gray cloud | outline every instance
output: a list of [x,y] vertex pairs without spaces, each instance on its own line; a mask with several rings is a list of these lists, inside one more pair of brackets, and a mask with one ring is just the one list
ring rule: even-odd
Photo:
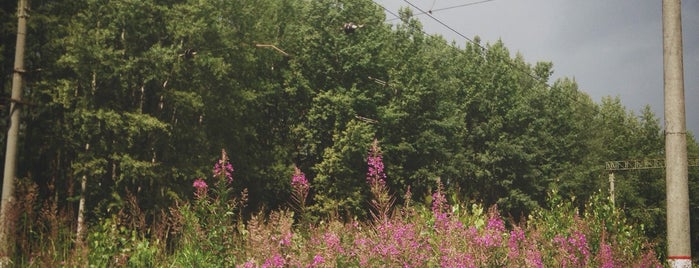
[[[645,105],[650,105],[657,118],[663,119],[662,10],[661,1],[595,0],[497,0],[475,5],[435,12],[434,16],[466,36],[471,37],[478,35],[483,41],[491,43],[501,39],[513,54],[519,51],[528,62],[549,61],[554,63],[554,78],[569,77],[575,78],[582,90],[598,101],[605,96],[619,96],[626,107],[637,112]],[[699,39],[699,1],[684,1],[682,6],[687,127],[695,136],[699,135]],[[441,35],[460,44],[467,42],[427,16],[419,16],[427,33]],[[413,0],[410,2],[425,10],[449,7],[477,1],[451,0]],[[399,0],[374,0],[379,4],[395,12],[402,6],[409,6],[406,2]]]

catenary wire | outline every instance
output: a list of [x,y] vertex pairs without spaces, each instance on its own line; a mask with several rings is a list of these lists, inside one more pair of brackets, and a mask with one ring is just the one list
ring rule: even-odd
[[[481,0],[483,1],[472,2],[464,4],[452,6],[441,8],[435,9],[431,9],[426,12],[423,12],[412,15],[414,16],[418,16],[428,14],[433,14],[431,13],[447,10],[463,7],[469,6],[486,3],[489,2],[494,1],[496,0]],[[395,17],[397,18],[388,19],[387,22],[388,22],[400,19],[399,17]]]
[[[427,15],[438,23],[469,42],[479,47],[484,51],[488,51],[488,48],[477,42],[468,37],[447,24],[407,0],[403,0],[408,4],[423,14]],[[502,58],[502,61],[513,69],[523,73],[531,78],[535,81],[542,84],[547,88],[551,89],[553,87],[546,82],[542,80],[528,71],[521,68],[510,61]],[[573,101],[583,106],[587,105],[572,96],[566,94],[564,96]],[[375,2],[375,3],[394,16],[398,18],[401,18],[386,8],[379,4]],[[483,1],[470,3],[473,4],[483,3],[487,2],[495,0],[485,0]],[[423,30],[420,31],[427,35],[431,35]],[[460,6],[465,6],[465,4]]]

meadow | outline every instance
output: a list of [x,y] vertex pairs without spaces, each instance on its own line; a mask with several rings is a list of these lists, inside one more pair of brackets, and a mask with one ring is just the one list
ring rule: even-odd
[[[399,205],[386,182],[381,155],[376,141],[368,154],[366,182],[372,196],[368,209],[370,217],[363,219],[348,217],[336,213],[320,217],[308,211],[309,195],[314,186],[300,169],[296,168],[290,183],[293,189],[289,196],[289,204],[285,208],[258,212],[246,218],[242,212],[249,198],[246,189],[232,189],[231,184],[234,170],[225,153],[215,165],[210,178],[199,178],[192,182],[193,199],[176,203],[159,217],[147,221],[135,197],[131,196],[127,206],[112,216],[90,227],[86,240],[76,240],[69,227],[63,224],[69,222],[64,213],[51,210],[51,203],[44,203],[40,215],[21,214],[23,225],[18,232],[24,239],[18,248],[23,259],[15,261],[15,265],[25,267],[662,267],[658,254],[644,236],[643,228],[627,222],[623,212],[612,204],[601,192],[591,198],[583,208],[575,207],[573,200],[565,200],[554,190],[548,194],[549,209],[540,209],[521,219],[502,215],[496,206],[488,207],[475,203],[453,202],[440,182],[432,195],[430,205],[413,202],[409,188]],[[33,224],[29,217],[50,218],[47,225]],[[23,189],[31,191],[32,187],[24,185]],[[25,205],[32,205],[31,200],[26,200]]]

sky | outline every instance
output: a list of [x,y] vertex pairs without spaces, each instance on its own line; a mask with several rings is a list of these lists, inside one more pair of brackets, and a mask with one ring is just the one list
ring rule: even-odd
[[[662,39],[662,1],[635,0],[416,0],[373,0],[397,15],[400,7],[410,7],[415,15],[421,13],[408,3],[412,3],[424,11],[433,10],[432,15],[458,32],[454,32],[426,15],[417,15],[426,33],[440,35],[462,47],[467,41],[460,34],[470,38],[478,35],[483,42],[493,43],[501,39],[513,56],[518,52],[531,64],[542,61],[552,62],[554,71],[551,81],[564,77],[574,78],[581,91],[590,95],[598,104],[604,96],[619,97],[625,107],[639,115],[642,108],[648,104],[664,128],[663,58]],[[687,0],[682,2],[684,86],[687,128],[695,138],[699,138],[699,0]],[[387,21],[395,23],[394,16],[387,12]]]

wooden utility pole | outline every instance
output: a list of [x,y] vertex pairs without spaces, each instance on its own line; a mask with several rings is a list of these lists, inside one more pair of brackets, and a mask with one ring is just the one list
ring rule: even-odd
[[6,266],[12,253],[13,245],[13,239],[11,239],[11,233],[13,229],[14,223],[8,216],[14,200],[14,181],[16,174],[17,144],[19,132],[20,118],[20,110],[22,94],[24,66],[24,54],[28,13],[29,8],[27,0],[19,0],[18,7],[18,24],[13,77],[10,110],[10,125],[7,136],[7,140],[2,191],[2,198],[0,204],[0,265]]
[[691,267],[690,223],[689,216],[688,170],[686,135],[686,125],[684,91],[682,34],[681,15],[681,0],[662,0],[664,79],[665,141],[667,223],[668,263],[670,267]]

